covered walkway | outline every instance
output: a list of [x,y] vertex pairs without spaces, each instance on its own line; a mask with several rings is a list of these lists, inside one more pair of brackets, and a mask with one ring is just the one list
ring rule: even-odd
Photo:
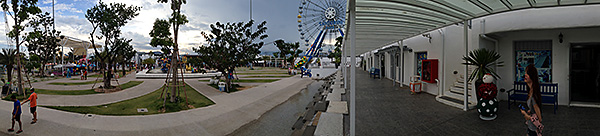
[[[483,121],[478,118],[478,114],[476,110],[465,111],[445,105],[436,101],[434,96],[427,93],[423,93],[415,95],[411,95],[407,87],[400,88],[397,83],[394,87],[392,80],[382,79],[375,79],[369,78],[368,72],[360,70],[356,71],[356,79],[361,82],[356,82],[356,135],[524,135],[526,128],[523,117],[516,108],[507,109],[507,105],[506,101],[501,101],[499,106],[498,119],[491,121]],[[542,107],[545,128],[544,135],[600,135],[600,130],[596,129],[600,124],[600,109],[594,108],[584,108],[560,106],[556,115],[552,113],[552,105]]]

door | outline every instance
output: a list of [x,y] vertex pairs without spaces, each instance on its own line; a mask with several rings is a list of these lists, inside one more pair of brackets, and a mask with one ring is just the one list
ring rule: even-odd
[[571,99],[572,101],[587,102],[600,102],[600,43],[590,43],[586,44],[571,44],[571,53],[570,60],[571,58],[570,71],[570,83]]
[[380,59],[381,57],[380,62],[380,69],[381,77],[385,77],[385,63],[384,59],[385,61],[385,56],[382,52],[382,55],[380,55]]

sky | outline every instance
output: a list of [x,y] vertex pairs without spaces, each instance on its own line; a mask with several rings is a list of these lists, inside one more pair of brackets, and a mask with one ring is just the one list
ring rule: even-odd
[[[180,28],[179,36],[180,54],[194,54],[192,47],[198,47],[205,42],[200,32],[209,30],[209,25],[217,22],[221,23],[247,21],[250,19],[250,0],[187,0],[187,4],[183,5],[182,11],[188,18],[189,22]],[[267,21],[267,33],[269,37],[263,41],[269,43],[278,39],[282,39],[288,42],[294,42],[301,41],[297,22],[298,8],[300,5],[300,0],[252,0],[252,18],[258,23],[263,21]],[[133,39],[132,43],[136,51],[146,52],[152,50],[161,50],[158,48],[154,48],[149,45],[150,39],[149,33],[156,18],[167,19],[171,12],[169,4],[159,3],[155,0],[102,0],[103,2],[108,3],[118,2],[142,7],[139,15],[122,28],[123,37]],[[62,32],[61,35],[65,35],[83,40],[89,41],[89,34],[91,31],[91,25],[85,17],[86,10],[97,4],[99,0],[55,0],[55,15],[56,29]],[[39,0],[38,5],[42,11],[52,13],[52,0]],[[7,48],[7,40],[5,32],[6,23],[2,23],[4,27],[0,27],[0,48]],[[260,51],[267,52],[274,52],[278,50],[273,44],[263,46]],[[10,16],[8,16],[9,25],[12,25]],[[5,22],[5,18],[1,18],[1,22]]]

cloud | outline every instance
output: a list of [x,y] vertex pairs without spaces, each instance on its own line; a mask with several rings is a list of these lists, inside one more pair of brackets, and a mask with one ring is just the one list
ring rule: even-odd
[[[206,44],[205,39],[201,36],[201,32],[209,30],[209,25],[218,22],[233,22],[248,21],[250,18],[250,10],[249,1],[245,0],[229,0],[225,1],[207,0],[188,0],[187,4],[183,5],[182,12],[188,17],[189,23],[180,27],[179,36],[179,42],[181,53],[194,53],[192,48]],[[269,37],[263,41],[267,43],[271,42],[277,39],[284,39],[288,42],[293,42],[300,41],[297,29],[297,10],[299,1],[292,2],[284,0],[257,0],[253,1],[252,17],[257,23],[267,20],[267,33]],[[150,47],[149,42],[151,38],[148,33],[151,31],[153,24],[156,18],[167,19],[171,13],[170,4],[159,3],[155,0],[102,0],[103,2],[108,3],[118,2],[142,7],[139,15],[122,28],[123,37],[133,39],[132,43],[136,50],[142,51],[155,50],[159,50],[159,48]],[[91,25],[84,16],[86,10],[97,4],[99,0],[72,0],[71,2],[59,1],[55,1],[56,25],[56,29],[62,31],[62,34],[85,40],[89,40],[89,34],[91,31]],[[39,3],[41,9],[46,12],[52,12],[51,0],[43,0]],[[260,50],[268,52],[279,51],[273,44],[264,46]],[[0,37],[0,47],[7,42],[4,38]],[[1,30],[0,34],[5,33]]]

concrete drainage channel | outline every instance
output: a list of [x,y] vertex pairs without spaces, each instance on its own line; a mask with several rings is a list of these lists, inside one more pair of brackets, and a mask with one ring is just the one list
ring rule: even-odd
[[348,108],[346,92],[342,87],[342,82],[339,70],[337,73],[323,79],[324,83],[313,96],[313,101],[309,102],[306,107],[306,110],[303,115],[299,117],[292,127],[293,131],[292,136],[301,136],[324,135],[339,136],[346,135],[349,129],[348,122],[349,122],[348,113]]

